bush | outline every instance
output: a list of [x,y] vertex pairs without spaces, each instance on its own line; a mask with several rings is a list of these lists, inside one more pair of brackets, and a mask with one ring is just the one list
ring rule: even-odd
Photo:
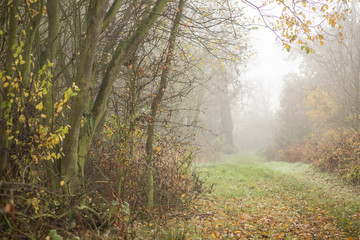
[[348,131],[341,131],[329,141],[323,144],[322,145],[321,151],[318,156],[318,160],[316,164],[320,169],[328,172],[332,172],[340,176],[346,180],[355,184],[360,184],[360,131]]
[[285,147],[285,148],[278,151],[278,156],[279,160],[287,162],[299,162],[304,161],[305,157],[305,155],[304,151],[305,147],[304,144],[297,144],[299,143]]
[[330,130],[322,134],[310,136],[301,144],[292,145],[280,150],[278,156],[281,161],[295,162],[299,161],[302,162],[311,163],[323,171],[333,173],[354,184],[359,185],[360,183],[360,132],[353,130]]
[[145,191],[145,181],[146,161],[145,144],[142,142],[134,142],[135,147],[132,155],[129,155],[129,143],[120,144],[116,141],[108,141],[104,145],[104,139],[95,140],[94,144],[90,152],[90,161],[86,173],[86,182],[90,182],[87,189],[92,191],[91,197],[92,201],[92,206],[98,212],[106,212],[100,217],[104,219],[103,224],[112,226],[121,224],[117,228],[129,232],[130,225],[138,219],[151,218],[160,219],[168,213],[174,210],[179,211],[186,211],[196,199],[209,190],[192,167],[193,160],[193,156],[192,152],[187,145],[176,142],[169,137],[158,137],[153,155],[154,159],[154,198],[155,208],[151,211],[145,207],[146,200]]

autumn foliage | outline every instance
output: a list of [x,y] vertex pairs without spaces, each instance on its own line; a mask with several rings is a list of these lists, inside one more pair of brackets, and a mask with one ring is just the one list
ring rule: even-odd
[[324,171],[333,173],[349,182],[358,185],[360,184],[360,132],[352,130],[338,130],[332,132],[319,135],[313,135],[309,137],[302,143],[289,146],[279,151],[278,156],[280,160],[290,162],[303,162],[310,163]]

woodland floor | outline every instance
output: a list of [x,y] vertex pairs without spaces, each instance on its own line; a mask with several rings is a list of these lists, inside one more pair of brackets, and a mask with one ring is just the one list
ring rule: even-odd
[[189,216],[180,215],[167,220],[165,225],[159,230],[159,226],[141,226],[142,231],[137,234],[140,239],[277,239],[360,239],[360,190],[345,184],[332,176],[319,172],[309,165],[300,163],[268,162],[263,156],[255,155],[240,155],[228,157],[219,163],[213,163],[199,164],[198,169],[208,182],[215,183],[213,192],[197,205],[197,213]]

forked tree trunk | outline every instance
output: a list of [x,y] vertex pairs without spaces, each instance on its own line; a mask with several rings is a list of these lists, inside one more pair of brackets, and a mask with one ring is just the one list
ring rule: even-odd
[[82,175],[84,171],[85,161],[92,140],[97,128],[98,128],[102,119],[103,119],[107,109],[107,105],[113,85],[117,77],[116,77],[122,65],[131,57],[138,46],[145,38],[152,27],[158,18],[164,10],[166,5],[169,0],[158,0],[150,13],[140,24],[134,33],[128,40],[119,43],[111,60],[107,68],[94,104],[84,123],[84,130],[80,136],[78,144],[77,143],[79,160],[77,163],[77,169]]
[[81,52],[82,54],[78,64],[76,77],[75,78],[75,83],[80,89],[77,96],[72,99],[71,110],[70,110],[68,122],[71,128],[65,139],[63,152],[65,156],[61,162],[61,169],[62,177],[66,185],[68,193],[73,192],[79,183],[79,178],[81,177],[78,160],[78,154],[79,138],[83,115],[85,109],[89,98],[89,87],[94,59],[100,35],[104,17],[110,0],[97,0],[91,2],[89,9],[89,16],[87,24],[86,39]]

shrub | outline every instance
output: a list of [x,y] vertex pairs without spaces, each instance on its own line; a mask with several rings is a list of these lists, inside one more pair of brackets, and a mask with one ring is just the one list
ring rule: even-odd
[[[146,161],[145,144],[140,141],[134,142],[135,147],[131,157],[129,154],[129,142],[108,141],[104,145],[104,139],[95,140],[94,144],[90,152],[90,161],[86,173],[87,182],[91,182],[87,189],[92,190],[92,206],[99,212],[106,212],[102,217],[106,223],[102,224],[116,225],[120,224],[119,229],[123,228],[125,232],[136,219],[141,219],[157,216],[156,219],[161,218],[171,211],[175,210],[180,211],[188,209],[193,201],[209,190],[205,187],[203,182],[194,170],[192,166],[193,160],[193,156],[192,152],[187,145],[177,142],[169,136],[163,137],[157,136],[156,146],[153,153],[154,161],[154,197],[155,209],[151,211],[145,207],[146,200],[145,191],[145,181]],[[113,209],[112,212],[107,209]]]
[[295,162],[299,161],[301,162],[312,163],[321,170],[335,174],[352,183],[359,185],[360,183],[360,132],[353,130],[329,130],[322,134],[309,136],[302,144],[297,144],[291,145],[279,151],[278,158],[282,161]]
[[286,147],[285,148],[278,151],[278,156],[279,160],[289,162],[299,162],[304,161],[305,157],[304,154],[304,150],[305,146],[302,144],[297,143]]

